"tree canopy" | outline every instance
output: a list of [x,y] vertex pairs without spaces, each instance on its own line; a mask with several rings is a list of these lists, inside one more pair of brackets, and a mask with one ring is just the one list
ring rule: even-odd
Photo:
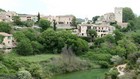
[[93,23],[95,23],[98,19],[100,16],[94,16],[92,19]]
[[10,24],[4,22],[0,22],[0,31],[3,32],[10,33],[12,29],[10,25]]
[[49,28],[50,26],[51,28],[51,22],[46,19],[40,19],[39,21],[39,25],[42,29],[42,31],[43,31]]
[[0,12],[7,12],[5,10],[0,8]]
[[130,20],[134,20],[135,18],[135,14],[134,14],[132,9],[127,7],[126,7],[124,8],[123,9],[123,22],[128,22]]
[[70,25],[77,27],[76,17],[73,17],[72,22],[72,24]]

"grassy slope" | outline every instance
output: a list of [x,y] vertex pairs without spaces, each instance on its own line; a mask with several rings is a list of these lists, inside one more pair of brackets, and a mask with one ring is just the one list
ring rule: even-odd
[[6,56],[8,57],[13,57],[25,60],[25,61],[34,62],[38,62],[47,60],[54,57],[59,57],[59,55],[49,54],[43,54],[39,55],[25,56],[20,56],[16,54],[12,53],[11,53]]
[[38,62],[47,60],[53,57],[58,57],[58,55],[46,54],[43,54],[41,55],[28,56],[19,56],[18,58],[31,62]]

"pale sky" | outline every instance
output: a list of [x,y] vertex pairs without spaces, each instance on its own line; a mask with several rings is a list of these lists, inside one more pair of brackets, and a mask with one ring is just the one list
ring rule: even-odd
[[7,10],[14,11],[16,11],[18,13],[37,14],[39,12],[44,15],[67,15],[71,14],[76,16],[78,18],[84,18],[86,17],[90,19],[94,16],[98,15],[102,15],[106,13],[113,12],[114,12],[114,7],[129,7],[133,10],[135,14],[140,15],[140,1],[138,0],[0,0],[0,8]]

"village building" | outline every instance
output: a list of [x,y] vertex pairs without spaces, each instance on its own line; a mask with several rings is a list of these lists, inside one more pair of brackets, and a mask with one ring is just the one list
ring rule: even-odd
[[56,26],[59,28],[67,28],[71,27],[72,23],[72,21],[74,17],[73,15],[65,15],[57,16],[53,16],[49,15],[49,16],[44,17],[51,22],[53,24],[54,19],[56,23]]
[[97,36],[100,37],[102,37],[108,34],[112,34],[115,29],[115,27],[110,25],[104,24],[99,25],[91,24],[79,24],[78,27],[78,36],[88,37],[86,36],[88,36],[87,32],[89,29],[93,29],[97,32]]
[[56,24],[62,24],[67,25],[71,25],[72,21],[72,19],[75,17],[73,15],[69,15],[57,16],[53,16],[49,15],[51,16],[46,16],[47,20],[50,20],[48,21],[53,22],[54,19],[56,22]]
[[13,16],[17,16],[17,13],[12,11],[8,11],[6,12],[0,12],[0,21],[9,22],[13,22]]
[[19,16],[21,21],[32,21],[36,22],[38,19],[37,15],[24,14],[18,14],[18,16]]
[[15,42],[12,34],[9,34],[4,32],[0,32],[0,49],[11,49],[15,47],[16,47],[16,43]]
[[122,27],[122,28],[127,27],[128,23],[124,23],[123,20],[123,8],[119,7],[117,7],[114,9],[114,13],[110,12],[112,13],[107,13],[99,17],[98,20],[94,23],[97,24],[101,24],[105,22],[106,23],[117,22],[118,25]]

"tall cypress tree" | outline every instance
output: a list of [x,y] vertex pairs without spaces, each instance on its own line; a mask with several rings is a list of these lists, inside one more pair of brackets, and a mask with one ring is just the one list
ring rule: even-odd
[[53,20],[53,26],[55,32],[57,28],[56,25],[56,20]]
[[38,21],[37,22],[41,21],[40,20],[40,13],[38,11],[38,15],[37,18],[38,16]]

